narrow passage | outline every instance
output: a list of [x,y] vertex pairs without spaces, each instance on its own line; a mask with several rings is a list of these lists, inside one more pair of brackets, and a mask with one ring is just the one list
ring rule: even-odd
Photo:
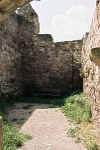
[[21,130],[21,132],[26,133],[32,134],[33,138],[32,140],[27,142],[20,148],[17,150],[86,150],[86,148],[80,143],[75,143],[73,138],[68,137],[67,132],[71,125],[60,109],[61,108],[50,108],[50,105],[42,104],[36,104],[32,107],[34,107],[34,110],[31,115],[26,122],[22,125]]

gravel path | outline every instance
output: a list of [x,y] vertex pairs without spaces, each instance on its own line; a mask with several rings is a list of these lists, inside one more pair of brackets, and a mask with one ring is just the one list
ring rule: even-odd
[[[75,143],[73,138],[71,138],[67,136],[67,132],[68,130],[71,126],[67,119],[59,108],[50,108],[50,105],[38,104],[36,104],[32,106],[31,111],[32,109],[34,110],[28,118],[28,120],[22,125],[20,130],[24,133],[28,133],[32,135],[33,137],[33,139],[32,140],[27,142],[20,148],[17,150],[86,150],[86,148],[80,143]],[[14,112],[13,115],[15,116]]]

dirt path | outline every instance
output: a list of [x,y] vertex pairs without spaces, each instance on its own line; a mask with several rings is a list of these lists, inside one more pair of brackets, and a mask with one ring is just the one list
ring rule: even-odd
[[[86,150],[86,148],[80,143],[75,143],[73,138],[68,137],[67,133],[68,129],[72,126],[70,124],[60,109],[61,108],[51,108],[50,105],[44,105],[38,104],[30,105],[30,108],[28,109],[24,109],[29,107],[24,103],[19,103],[21,104],[16,104],[16,109],[10,111],[9,120],[14,120],[13,118],[20,116],[20,121],[22,120],[21,117],[22,117],[26,115],[27,121],[26,119],[25,123],[18,123],[19,120],[15,119],[16,120],[15,124],[16,122],[20,127],[21,132],[31,134],[33,137],[33,139],[24,144],[25,145],[18,149],[19,150]],[[19,109],[19,110],[17,109],[18,107]]]

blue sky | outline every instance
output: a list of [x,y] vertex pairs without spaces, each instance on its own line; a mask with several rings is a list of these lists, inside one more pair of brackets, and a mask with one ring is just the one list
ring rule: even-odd
[[35,1],[31,2],[32,6],[37,13],[38,13],[40,25],[40,33],[45,34],[52,34],[53,37],[55,42],[60,41],[64,41],[71,40],[80,39],[83,37],[84,33],[89,31],[90,26],[93,16],[94,13],[96,0],[57,0],[43,0],[39,1]]

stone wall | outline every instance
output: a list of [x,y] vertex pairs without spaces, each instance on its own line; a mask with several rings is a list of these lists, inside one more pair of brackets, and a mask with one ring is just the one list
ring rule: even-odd
[[[19,51],[18,44],[18,36],[17,38],[18,28],[17,18],[16,14],[12,15],[10,18],[0,24],[0,90],[2,91],[2,95],[3,94],[11,92],[17,93],[19,91],[20,93],[21,89],[21,86],[19,81],[21,81],[21,71],[20,73],[21,67],[21,55]],[[12,25],[13,23],[13,27]]]
[[33,85],[34,89],[36,87],[40,89],[57,89],[63,91],[69,92],[70,91],[78,90],[82,89],[82,80],[79,75],[79,68],[81,68],[80,64],[81,60],[81,56],[82,40],[77,41],[73,41],[63,42],[53,43],[53,39],[51,35],[47,34],[38,34],[33,37],[33,41],[34,45],[30,45],[30,48],[26,50],[26,55],[23,56],[23,63],[24,73],[23,71],[24,76],[25,86],[23,87],[27,87],[28,85],[28,89],[26,91],[29,89],[29,85]]
[[9,18],[1,23],[0,26],[0,88],[1,92],[0,93],[3,95],[10,93],[20,94],[27,93],[27,94],[36,92],[36,90],[45,89],[53,89],[62,90],[67,92],[82,89],[82,80],[79,75],[80,64],[80,60],[82,45],[82,40],[74,41],[70,41],[54,43],[53,41],[53,37],[49,34],[39,34],[39,25],[38,16],[34,10],[32,9],[31,5],[26,5],[26,6],[19,10]]
[[[12,15],[7,19],[0,24],[0,92],[1,90],[0,94],[3,95],[10,93],[14,93],[16,94],[21,93],[19,94],[23,93],[22,83],[23,79],[22,74],[22,54],[25,48],[26,50],[27,48],[28,42],[29,42],[33,35],[39,32],[39,26],[38,17],[34,10],[32,9],[31,5],[26,5],[28,6],[23,7],[23,9],[18,10],[18,11],[17,15],[16,13]],[[23,15],[27,16],[26,15],[26,8],[28,12],[27,13],[29,16],[28,15],[26,19]],[[22,12],[20,11],[23,10]]]
[[[55,43],[55,49],[54,47],[56,54],[56,59],[54,63],[55,63],[57,67],[55,69],[55,73],[58,72],[58,75],[57,76],[59,80],[58,79],[58,83],[61,87],[71,91],[80,90],[82,89],[82,79],[80,77],[81,60],[82,41],[82,40],[78,40],[74,41],[70,41],[62,42]],[[62,78],[62,80],[59,79]]]
[[90,57],[91,49],[96,47],[100,47],[100,2],[98,1],[97,5],[92,22],[90,28],[90,32],[88,35],[87,33],[83,43],[82,56],[82,67],[84,76],[83,83],[84,83],[83,86],[84,92],[85,92],[87,96],[90,101],[92,110],[93,118],[96,124],[99,125],[100,125],[100,67],[96,66],[92,61],[91,63]]

